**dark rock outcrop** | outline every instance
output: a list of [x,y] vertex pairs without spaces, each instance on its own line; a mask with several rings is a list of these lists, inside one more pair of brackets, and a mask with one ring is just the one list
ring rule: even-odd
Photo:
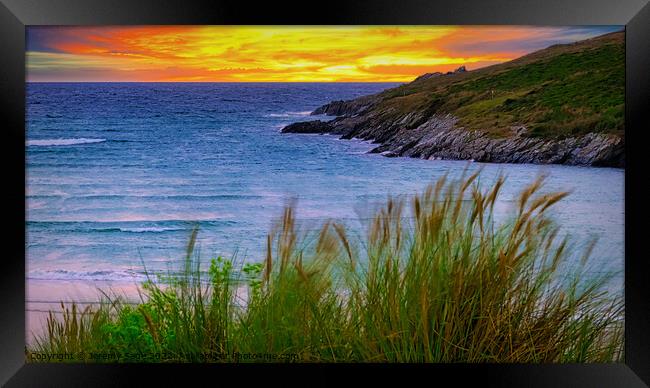
[[421,81],[432,78],[437,77],[444,75],[449,75],[467,72],[466,67],[463,65],[458,68],[452,72],[453,71],[449,71],[445,73],[440,72],[426,73],[415,78],[413,82]]
[[315,121],[301,122],[291,124],[283,128],[281,132],[284,133],[292,133],[313,134],[328,133],[332,131],[332,125],[328,122],[324,122],[320,120],[313,120]]
[[329,103],[318,108],[311,113],[313,115],[317,115],[324,114],[334,116],[339,116],[353,113],[348,101],[339,100],[337,101],[333,101]]
[[432,73],[426,73],[417,77],[413,82],[415,82],[425,80],[433,77],[437,77],[442,75],[442,73],[440,72],[434,72]]
[[310,115],[321,115],[323,114],[333,116],[350,116],[362,113],[373,107],[379,100],[376,95],[371,95],[369,96],[364,96],[353,100],[345,101],[340,100],[331,102],[320,107],[313,111]]

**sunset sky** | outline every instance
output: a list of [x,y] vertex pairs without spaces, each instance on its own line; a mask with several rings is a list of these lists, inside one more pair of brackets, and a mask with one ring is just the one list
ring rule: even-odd
[[27,27],[27,80],[33,82],[62,81],[215,82],[406,82],[426,72],[452,70],[464,64],[469,70],[509,60],[556,43],[567,43],[623,29],[619,26],[594,27],[458,26],[368,26],[296,27],[266,26],[109,26],[105,27]]

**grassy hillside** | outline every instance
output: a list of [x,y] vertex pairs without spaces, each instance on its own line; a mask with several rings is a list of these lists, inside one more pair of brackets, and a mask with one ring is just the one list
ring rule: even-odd
[[459,125],[471,130],[485,130],[495,137],[510,136],[513,127],[524,126],[528,129],[524,136],[548,138],[560,138],[592,132],[613,133],[622,136],[624,127],[625,56],[623,32],[617,32],[571,44],[555,45],[509,62],[469,72],[438,76],[412,82],[380,94],[381,101],[374,107],[384,112],[393,112],[399,115],[416,110],[425,111],[428,115],[436,113],[451,113],[459,118]]

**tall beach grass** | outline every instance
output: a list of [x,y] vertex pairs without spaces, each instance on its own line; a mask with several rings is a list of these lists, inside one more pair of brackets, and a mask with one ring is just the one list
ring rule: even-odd
[[[62,306],[63,316],[49,315],[45,332],[27,352],[109,354],[119,356],[116,361],[186,362],[247,361],[232,354],[294,355],[289,357],[259,359],[255,361],[348,362],[614,362],[623,360],[623,302],[620,296],[606,292],[610,275],[587,273],[590,248],[578,253],[548,215],[548,210],[568,193],[542,193],[543,178],[535,181],[520,193],[513,216],[506,222],[496,223],[493,210],[505,181],[502,177],[485,190],[477,184],[478,173],[458,180],[440,179],[410,201],[389,198],[371,220],[365,238],[352,238],[344,225],[326,221],[311,243],[296,224],[295,207],[289,206],[266,239],[266,259],[256,264],[237,260],[211,259],[208,272],[201,270],[194,245],[198,230],[192,231],[179,275],[147,281],[141,287],[141,303],[132,305],[104,293],[104,303],[81,310],[76,305]],[[578,254],[583,256],[577,265],[565,265]]]

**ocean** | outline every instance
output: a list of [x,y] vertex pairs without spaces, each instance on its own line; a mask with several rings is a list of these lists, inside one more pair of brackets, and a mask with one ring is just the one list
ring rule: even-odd
[[[593,271],[621,271],[611,286],[622,293],[624,256],[624,169],[552,165],[494,164],[384,157],[366,152],[375,146],[360,140],[343,140],[327,135],[280,134],[280,129],[289,123],[324,117],[309,117],[309,112],[327,102],[374,93],[397,84],[370,83],[28,83],[27,88],[26,198],[27,206],[26,274],[28,283],[33,280],[77,282],[144,280],[143,270],[162,271],[179,267],[192,227],[199,225],[198,245],[203,261],[221,255],[247,261],[263,260],[266,235],[286,204],[295,200],[299,223],[304,230],[317,229],[323,219],[332,218],[346,224],[354,233],[363,234],[365,221],[388,194],[410,196],[443,175],[458,176],[466,169],[482,168],[481,183],[491,183],[502,172],[508,178],[496,213],[505,217],[512,211],[516,194],[541,173],[548,175],[545,191],[570,190],[571,195],[556,205],[552,215],[578,246],[597,236]],[[32,298],[47,300],[47,292]]]

